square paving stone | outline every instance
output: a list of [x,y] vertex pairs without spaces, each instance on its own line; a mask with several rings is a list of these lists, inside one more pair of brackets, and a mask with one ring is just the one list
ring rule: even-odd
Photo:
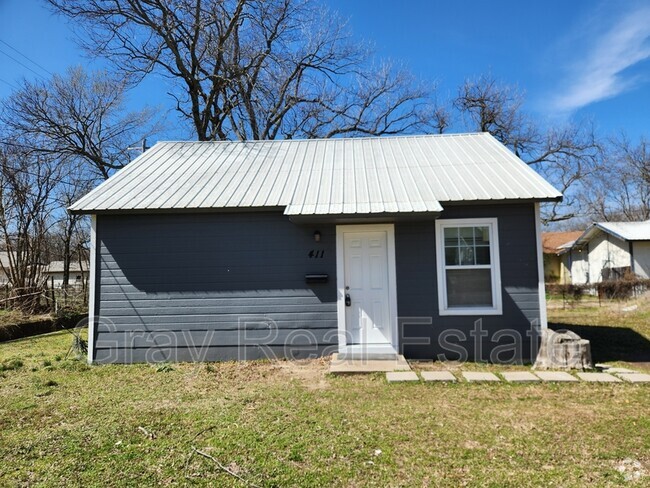
[[578,382],[579,380],[575,377],[567,372],[557,371],[536,371],[535,373],[542,381],[547,382]]
[[455,376],[451,372],[447,371],[423,371],[421,373],[422,379],[426,382],[456,382],[457,380]]
[[507,382],[538,382],[541,380],[532,373],[525,371],[520,372],[503,372],[502,375]]
[[614,374],[625,373],[623,374],[632,373],[638,373],[638,372],[627,368],[617,367],[611,367],[613,368],[608,368],[603,371],[609,374]]
[[386,378],[389,383],[402,382],[416,382],[420,380],[416,373],[411,371],[406,372],[390,372],[386,373]]
[[462,374],[466,381],[471,382],[500,382],[499,378],[495,374],[487,372],[463,372]]
[[624,374],[620,374],[620,378],[622,378],[626,381],[632,383],[650,383],[650,374],[640,373],[626,373]]
[[587,372],[580,372],[576,374],[579,378],[587,382],[607,382],[605,383],[621,382],[622,380],[614,376],[607,373]]

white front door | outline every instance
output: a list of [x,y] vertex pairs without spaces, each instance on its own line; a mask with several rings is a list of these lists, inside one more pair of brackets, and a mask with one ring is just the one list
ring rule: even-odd
[[346,341],[348,345],[359,344],[391,344],[393,340],[394,324],[392,304],[391,276],[394,272],[394,256],[391,264],[390,252],[394,253],[392,227],[387,225],[369,225],[367,226],[340,226],[339,231],[342,236],[343,272],[342,288],[339,299],[343,299]]

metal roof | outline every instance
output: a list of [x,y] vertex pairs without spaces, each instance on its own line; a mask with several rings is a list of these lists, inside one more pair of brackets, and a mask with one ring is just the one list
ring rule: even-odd
[[[54,273],[63,273],[64,269],[64,261],[52,261],[45,267],[44,272],[49,274]],[[69,271],[72,272],[79,272],[83,270],[85,272],[89,270],[89,262],[86,261],[82,263],[82,268],[77,261],[71,261]]]
[[160,142],[71,206],[70,211],[88,213],[129,210],[206,209],[282,207],[287,215],[314,215],[437,212],[442,210],[441,202],[449,202],[522,199],[527,200],[558,200],[561,194],[488,133],[466,134],[333,139],[291,140],[235,142]]
[[597,222],[588,227],[585,231],[575,242],[572,247],[580,247],[585,244],[600,232],[604,232],[626,241],[641,241],[650,240],[650,220],[637,222]]

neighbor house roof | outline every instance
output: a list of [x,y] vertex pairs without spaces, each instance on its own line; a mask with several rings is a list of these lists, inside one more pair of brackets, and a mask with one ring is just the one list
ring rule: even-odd
[[[64,261],[52,261],[44,270],[44,272],[49,274],[54,273],[63,273],[64,269]],[[78,262],[70,262],[70,272],[77,272],[81,271],[81,269]],[[89,270],[89,262],[83,262],[82,267],[84,272]]]
[[562,249],[572,245],[575,240],[582,235],[583,231],[569,231],[567,232],[548,232],[542,233],[542,242],[543,252],[547,254],[555,254],[563,250]]
[[488,133],[363,138],[229,142],[160,142],[70,207],[73,212],[93,213],[108,211],[281,207],[287,215],[309,215],[440,212],[444,202],[523,200],[559,200],[562,194]]
[[575,241],[574,246],[580,247],[587,243],[598,233],[603,232],[625,241],[641,241],[650,240],[650,220],[638,222],[597,222],[588,227]]

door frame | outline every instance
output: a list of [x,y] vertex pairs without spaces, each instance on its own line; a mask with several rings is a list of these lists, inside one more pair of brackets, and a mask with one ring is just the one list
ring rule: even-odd
[[336,225],[336,256],[337,278],[337,315],[339,343],[339,350],[347,346],[345,292],[345,259],[344,232],[362,232],[385,231],[387,236],[388,282],[389,316],[391,332],[390,344],[398,351],[397,291],[396,286],[396,272],[395,247],[394,224],[358,224],[350,225]]

